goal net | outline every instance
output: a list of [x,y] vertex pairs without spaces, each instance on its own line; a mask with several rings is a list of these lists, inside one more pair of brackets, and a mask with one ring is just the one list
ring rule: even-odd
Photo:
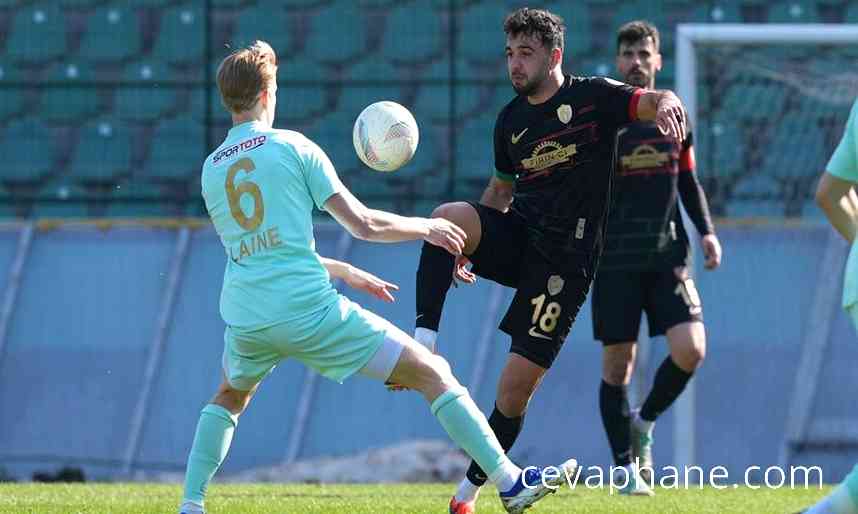
[[855,64],[858,53],[858,25],[755,25],[680,25],[677,30],[677,90],[688,106],[694,124],[698,169],[710,198],[715,216],[735,218],[813,218],[821,215],[812,200],[815,182],[841,136],[850,108],[858,93],[858,68]]

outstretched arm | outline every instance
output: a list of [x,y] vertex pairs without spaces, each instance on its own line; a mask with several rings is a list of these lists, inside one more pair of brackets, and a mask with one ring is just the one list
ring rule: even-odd
[[442,218],[405,217],[384,211],[368,208],[344,188],[325,201],[324,207],[332,216],[356,238],[376,242],[398,242],[422,239],[432,244],[443,248],[455,255],[461,254],[467,234],[454,223]]
[[377,298],[387,302],[395,302],[392,292],[400,289],[397,285],[388,282],[366,271],[344,262],[324,257],[319,258],[328,271],[331,277],[343,280],[347,284],[351,287],[368,293]]

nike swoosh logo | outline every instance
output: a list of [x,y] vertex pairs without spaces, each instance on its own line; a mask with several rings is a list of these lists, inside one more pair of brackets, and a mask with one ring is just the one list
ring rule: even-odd
[[553,339],[551,337],[547,336],[536,331],[535,327],[531,327],[528,333],[530,336],[543,339],[549,340]]
[[530,127],[528,127],[518,134],[512,134],[511,139],[512,144],[517,144],[521,137],[526,133],[529,128]]

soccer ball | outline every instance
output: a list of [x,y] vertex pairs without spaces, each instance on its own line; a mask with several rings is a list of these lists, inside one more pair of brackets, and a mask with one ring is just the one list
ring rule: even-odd
[[419,138],[419,131],[416,121],[408,109],[397,103],[389,101],[380,101],[370,105],[362,111],[355,122],[353,130],[353,142],[357,155],[366,165],[375,170],[383,172],[395,171],[410,161],[416,150]]

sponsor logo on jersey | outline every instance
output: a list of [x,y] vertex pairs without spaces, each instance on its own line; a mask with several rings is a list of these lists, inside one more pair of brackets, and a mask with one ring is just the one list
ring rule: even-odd
[[262,145],[266,142],[267,136],[261,135],[256,137],[243,141],[229,147],[222,149],[213,156],[213,164],[216,165],[222,161],[230,158],[240,153],[248,151],[258,147]]
[[531,157],[522,160],[522,164],[525,169],[529,171],[538,171],[566,162],[570,162],[572,158],[577,152],[577,147],[574,143],[565,147],[554,141],[546,141],[536,146]]
[[658,152],[656,148],[652,145],[644,144],[636,147],[631,154],[621,158],[621,163],[624,169],[633,170],[654,168],[658,168],[663,166],[669,162],[670,156],[668,152]]
[[513,133],[511,137],[511,140],[512,144],[517,144],[518,142],[525,133],[530,128],[526,128],[523,130],[518,134]]

